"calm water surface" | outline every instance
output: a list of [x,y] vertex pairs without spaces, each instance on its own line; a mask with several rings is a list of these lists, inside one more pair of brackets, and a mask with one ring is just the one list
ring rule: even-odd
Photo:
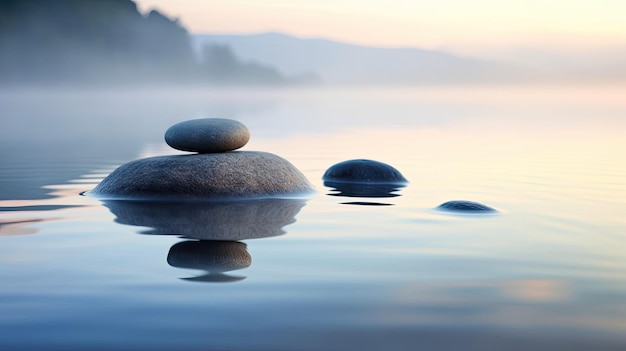
[[[0,93],[0,321],[0,350],[418,350],[626,350],[626,87],[497,87],[467,88],[378,88],[217,91],[195,90],[122,91],[4,91]],[[244,122],[252,133],[246,149],[272,152],[292,161],[317,187],[317,193],[303,200],[276,200],[224,205],[140,206],[105,203],[78,194],[90,189],[118,165],[133,159],[176,152],[163,143],[163,133],[173,123],[197,117],[229,117]],[[355,197],[323,186],[321,174],[335,162],[364,157],[392,164],[411,182],[407,187],[380,197]],[[457,215],[433,210],[438,205],[453,198],[479,201],[499,210],[497,215]]]

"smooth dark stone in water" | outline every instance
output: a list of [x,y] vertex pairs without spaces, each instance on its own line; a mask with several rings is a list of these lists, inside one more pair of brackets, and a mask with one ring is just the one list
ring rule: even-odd
[[452,200],[444,203],[436,207],[441,210],[457,212],[463,212],[478,213],[476,212],[484,213],[497,212],[496,210],[490,207],[476,202],[461,200]]
[[168,145],[175,149],[203,153],[217,153],[235,150],[244,146],[249,140],[250,134],[246,126],[239,122],[231,119],[211,118],[205,118],[186,121],[175,124],[168,129],[165,134],[165,140]]
[[391,166],[382,162],[364,159],[356,159],[341,162],[332,166],[323,174],[323,181],[358,183],[373,183],[396,184],[405,184],[408,182],[398,170]]
[[153,157],[130,162],[119,167],[110,174],[88,194],[104,199],[133,200],[200,200],[258,198],[302,195],[315,190],[303,174],[288,161],[271,153],[251,151],[237,151],[225,153],[182,155]]

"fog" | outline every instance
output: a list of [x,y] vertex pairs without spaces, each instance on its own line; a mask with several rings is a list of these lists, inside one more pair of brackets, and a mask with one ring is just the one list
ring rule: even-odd
[[223,87],[242,86],[359,85],[385,84],[420,85],[495,84],[626,82],[626,69],[623,49],[598,52],[570,51],[542,51],[519,48],[506,55],[470,57],[443,51],[418,48],[392,48],[370,47],[323,39],[301,38],[281,33],[265,33],[246,35],[191,34],[180,22],[154,10],[143,14],[139,12],[135,3],[129,0],[95,0],[88,2],[69,0],[46,1],[42,0],[8,0],[0,2],[0,86],[9,87],[153,87],[174,86],[187,88],[201,86]]
[[289,82],[276,69],[259,64],[242,62],[226,47],[211,45],[203,48],[199,58],[193,51],[189,34],[179,23],[154,10],[144,15],[138,12],[135,3],[129,0],[94,0],[89,2],[69,0],[46,1],[38,0],[7,0],[0,3],[0,86],[125,86],[235,84],[275,84]]
[[[280,141],[284,139],[294,140],[311,138],[350,142],[350,136],[357,131],[390,129],[435,131],[444,130],[479,136],[485,133],[499,134],[503,131],[524,131],[530,135],[571,132],[589,136],[599,129],[618,132],[626,129],[622,113],[624,88],[553,86],[534,86],[513,88],[509,86],[473,87],[355,87],[350,89],[325,87],[223,89],[219,88],[101,89],[66,89],[28,88],[0,90],[0,114],[2,121],[0,132],[0,159],[3,164],[0,179],[2,197],[18,198],[40,196],[47,192],[39,187],[73,179],[107,165],[112,167],[139,157],[152,145],[167,151],[163,138],[166,128],[178,122],[194,118],[215,117],[236,119],[248,126],[252,136],[247,150],[258,150],[258,141],[273,145],[272,153],[284,154]],[[41,177],[34,189],[25,169]]]
[[[476,90],[487,91],[482,99],[489,100],[509,89],[515,97],[521,85],[541,94],[560,82],[559,90],[566,86],[564,97],[575,84],[623,82],[624,72],[621,60],[596,60],[592,53],[564,63],[562,56],[530,55],[515,61],[478,59],[418,48],[374,48],[327,40],[300,38],[278,33],[251,35],[191,34],[178,21],[154,10],[142,15],[131,0],[93,0],[88,2],[75,0],[6,0],[0,2],[0,159],[5,164],[0,181],[4,197],[13,198],[43,196],[44,190],[24,185],[33,180],[11,171],[27,165],[39,169],[35,174],[47,174],[46,179],[35,180],[40,186],[72,179],[93,169],[94,160],[107,160],[112,166],[137,157],[147,144],[161,145],[163,132],[175,122],[198,117],[223,117],[241,120],[260,138],[282,138],[308,134],[326,135],[349,132],[358,127],[434,127],[494,114],[493,107],[477,108],[474,100],[457,100]],[[550,123],[572,123],[562,119],[579,113],[578,106]],[[514,100],[516,115],[522,115],[527,107]],[[504,115],[511,115],[511,106],[504,104],[496,108]],[[602,116],[614,123],[612,111]],[[455,97],[454,104],[441,96]]]

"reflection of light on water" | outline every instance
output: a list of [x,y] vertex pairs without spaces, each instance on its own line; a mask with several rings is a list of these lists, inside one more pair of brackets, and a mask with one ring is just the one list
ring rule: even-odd
[[[590,328],[601,324],[603,328],[619,330],[623,329],[622,323],[616,318],[619,314],[601,317],[587,314],[586,307],[570,308],[563,312],[559,306],[575,304],[574,291],[577,287],[566,280],[538,278],[534,279],[512,279],[508,280],[452,282],[440,283],[429,281],[413,284],[401,285],[392,290],[391,298],[396,302],[395,307],[386,311],[374,310],[379,319],[389,324],[429,324],[436,323],[449,324],[451,319],[456,323],[471,323],[476,320],[504,327],[518,327],[522,326],[533,327],[577,327]],[[439,313],[439,311],[449,310],[451,314]],[[452,314],[452,307],[459,312]],[[555,314],[554,309],[560,310]]]
[[504,281],[497,285],[505,295],[518,300],[530,302],[547,302],[562,301],[569,297],[569,287],[567,282],[559,280],[541,279],[526,279],[522,280],[510,280]]
[[138,158],[144,158],[160,156],[168,155],[191,154],[188,152],[180,151],[169,147],[163,140],[163,143],[157,144],[151,143],[145,144],[139,153]]
[[428,282],[417,285],[404,285],[395,290],[395,297],[411,304],[473,304],[479,301],[488,304],[490,299],[494,304],[506,300],[533,303],[564,302],[571,297],[571,285],[565,280],[538,278],[534,279],[514,279],[487,281],[472,281],[443,284]]
[[[39,230],[33,227],[35,223],[61,221],[67,218],[71,218],[79,214],[91,213],[93,207],[100,204],[94,199],[79,194],[90,189],[97,185],[109,171],[100,169],[91,174],[86,175],[80,179],[70,180],[67,184],[49,185],[41,187],[50,190],[51,198],[32,200],[0,200],[0,235],[20,235],[37,233]],[[3,211],[3,209],[11,208],[11,211]]]
[[[12,221],[12,218],[6,218],[8,219],[0,218],[0,235],[6,236],[11,235],[21,235],[34,234],[38,232],[38,230],[29,226],[33,224],[44,221],[45,220],[37,217],[30,217],[23,218],[19,220]],[[47,220],[59,220],[60,218],[56,217],[52,217]]]
[[329,133],[321,137],[315,134],[273,139],[251,138],[251,147],[277,153],[294,163],[313,182],[320,186],[322,173],[336,162],[357,158],[368,158],[388,163],[401,171],[410,182],[396,203],[424,208],[432,208],[446,201],[460,198],[484,203],[507,214],[513,206],[540,213],[558,212],[559,216],[573,220],[593,216],[592,222],[597,223],[618,221],[626,226],[626,219],[623,215],[626,198],[626,178],[623,173],[626,168],[626,158],[622,157],[626,142],[620,129],[608,133],[592,131],[596,127],[583,124],[578,128],[564,126],[538,125],[533,130],[516,119],[503,116],[491,125],[483,119],[467,120],[441,128],[430,126],[397,129],[393,127],[370,129],[356,127],[348,133]]
[[82,175],[77,179],[73,179],[68,181],[68,183],[79,183],[96,185],[103,179],[111,172],[116,168],[112,167],[109,169],[101,169],[95,170],[88,174]]

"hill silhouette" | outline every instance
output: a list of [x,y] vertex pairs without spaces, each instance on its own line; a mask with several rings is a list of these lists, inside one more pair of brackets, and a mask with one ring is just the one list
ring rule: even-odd
[[533,72],[518,66],[502,62],[470,58],[441,51],[408,47],[402,48],[371,47],[318,38],[300,38],[281,33],[270,32],[257,34],[195,34],[192,36],[195,49],[207,44],[228,46],[241,58],[258,60],[267,64],[278,67],[286,74],[293,76],[303,76],[313,73],[322,83],[335,84],[446,84],[496,82],[521,82],[535,77]]
[[176,20],[172,20],[157,11],[152,11],[144,16],[139,12],[135,3],[130,0],[0,0],[0,81],[5,84],[24,83],[29,84],[64,83],[179,83],[280,83],[286,80],[277,70],[268,66],[241,62],[226,46],[207,47],[204,55],[199,61],[192,48],[189,33]]

